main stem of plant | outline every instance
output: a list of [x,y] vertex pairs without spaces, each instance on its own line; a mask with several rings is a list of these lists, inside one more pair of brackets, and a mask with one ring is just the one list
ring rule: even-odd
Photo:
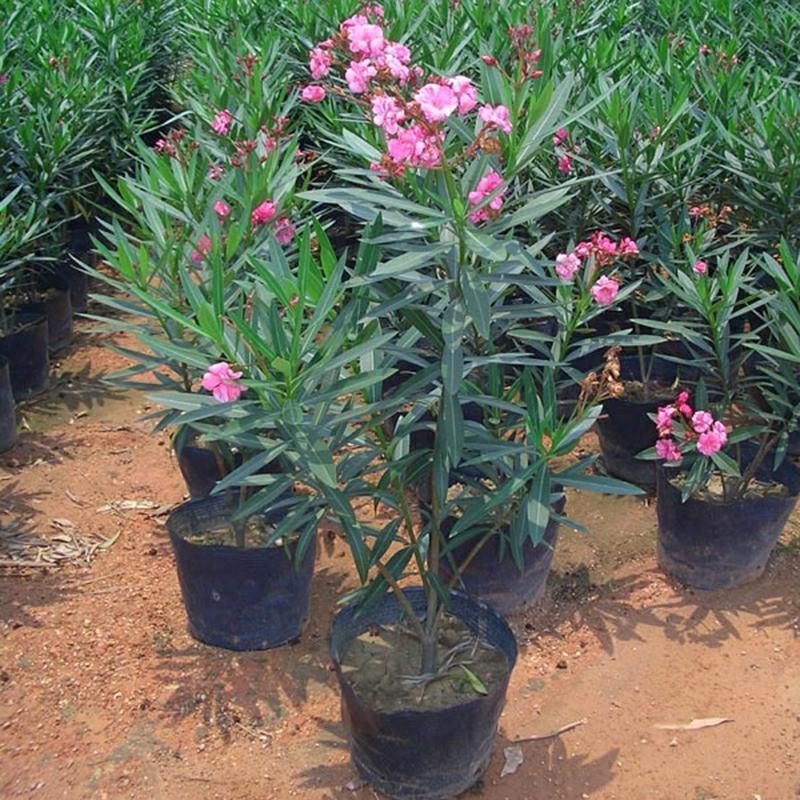
[[[437,648],[440,613],[440,602],[436,589],[432,581],[427,581],[426,614],[422,643],[422,655],[421,670],[422,674],[431,674],[435,672],[437,667]],[[428,554],[428,575],[438,576],[439,570],[441,529],[441,499],[438,495],[437,481],[432,479],[432,526]]]

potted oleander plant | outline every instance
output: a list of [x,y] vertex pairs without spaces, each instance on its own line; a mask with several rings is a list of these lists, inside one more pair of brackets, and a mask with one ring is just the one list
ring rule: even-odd
[[[578,343],[578,351],[561,351],[594,309],[609,306],[636,287],[621,287],[613,273],[586,267],[580,278],[556,275],[534,223],[566,197],[566,188],[542,192],[519,204],[516,174],[531,160],[561,114],[566,92],[535,104],[536,89],[519,50],[507,71],[494,59],[486,60],[481,88],[468,77],[431,74],[413,62],[410,47],[388,37],[392,26],[372,7],[349,19],[309,53],[312,82],[301,91],[308,104],[328,104],[328,116],[357,120],[334,137],[343,185],[304,193],[304,198],[335,205],[368,223],[362,241],[381,244],[381,251],[352,276],[350,286],[365,290],[363,318],[393,337],[364,355],[359,366],[366,377],[382,364],[394,370],[388,394],[373,386],[360,405],[373,431],[363,444],[364,473],[338,488],[337,511],[363,585],[332,622],[330,652],[339,681],[352,758],[361,776],[381,793],[394,797],[443,798],[468,789],[479,779],[488,762],[517,651],[514,636],[500,613],[480,599],[482,591],[468,574],[489,547],[483,567],[509,559],[529,581],[542,582],[554,543],[553,524],[563,521],[564,486],[633,493],[639,490],[612,479],[586,473],[587,463],[557,467],[597,418],[602,396],[615,390],[613,352],[601,374],[587,376],[570,408],[562,410],[558,390],[577,352],[602,346],[595,342]],[[560,317],[565,332],[538,333],[521,346],[526,319],[540,319],[547,312]],[[351,511],[362,497],[371,499],[379,513],[368,525]],[[522,285],[535,291],[529,302],[510,308],[503,300]],[[540,545],[538,573],[526,559]]]
[[[726,254],[697,268],[697,258],[688,250],[682,270],[677,267],[662,276],[684,312],[672,322],[699,374],[692,386],[658,409],[654,419],[659,438],[655,447],[643,455],[664,460],[658,472],[658,559],[663,569],[686,584],[703,589],[727,588],[759,577],[797,501],[800,485],[797,466],[787,454],[800,426],[798,410],[798,367],[800,363],[800,289],[796,256],[784,242],[778,259],[768,255],[754,257],[746,250],[737,259]],[[759,284],[764,271],[773,278],[775,288],[767,292]],[[738,323],[744,316],[750,321],[745,326]]]
[[[140,349],[124,351],[137,363],[129,372],[152,371],[157,381],[147,386],[153,399],[166,409],[158,424],[196,432],[217,457],[219,472],[209,495],[191,500],[172,510],[167,523],[192,636],[208,644],[242,651],[275,647],[299,637],[308,615],[317,526],[329,507],[327,496],[338,485],[340,474],[357,473],[363,466],[363,455],[358,453],[365,423],[357,424],[362,412],[354,409],[354,392],[387,376],[386,370],[365,377],[345,373],[366,349],[386,343],[387,335],[363,343],[356,300],[350,300],[343,287],[344,261],[317,261],[311,247],[311,230],[324,250],[329,247],[319,226],[311,221],[298,235],[298,258],[290,271],[279,245],[266,254],[254,249],[228,261],[221,246],[203,253],[204,280],[198,280],[195,263],[186,258],[175,274],[186,293],[181,307],[167,306],[158,287],[132,284],[129,289],[139,312],[148,315],[150,328],[131,322],[116,323],[137,338]],[[113,307],[128,307],[126,300],[112,297],[104,300]],[[125,281],[114,280],[115,287],[123,291]]]
[[[105,224],[105,236],[97,241],[98,254],[115,270],[110,276],[88,266],[86,273],[114,287],[124,297],[96,296],[107,308],[124,312],[140,309],[138,331],[142,337],[158,336],[184,343],[200,335],[191,301],[191,285],[211,281],[210,265],[221,260],[226,266],[226,283],[234,273],[251,272],[263,262],[271,263],[272,279],[288,291],[299,249],[296,243],[294,188],[303,170],[295,160],[296,136],[290,131],[284,113],[292,99],[276,89],[275,114],[267,119],[241,120],[217,106],[198,108],[193,124],[175,126],[150,148],[139,148],[140,164],[136,171],[112,185],[99,176],[99,182],[118,210],[117,218]],[[192,497],[206,496],[230,466],[243,462],[243,453],[204,440],[194,427],[173,427],[173,448]],[[192,383],[190,367],[172,357],[168,372],[159,379],[173,388],[187,390]],[[109,379],[130,388],[144,388],[139,375],[150,371],[151,366],[144,360]],[[323,287],[324,277],[309,270],[304,274],[312,281],[309,291],[318,297]],[[301,244],[306,254],[314,230],[306,229]],[[191,327],[176,325],[175,316],[192,321]],[[145,298],[158,309],[141,305]],[[148,257],[139,257],[143,247]],[[161,423],[168,424],[168,413]]]

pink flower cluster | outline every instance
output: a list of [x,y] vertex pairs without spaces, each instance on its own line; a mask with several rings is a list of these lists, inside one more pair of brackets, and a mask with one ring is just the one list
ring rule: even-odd
[[237,381],[243,376],[242,372],[233,370],[232,366],[225,362],[218,362],[209,367],[202,379],[202,388],[210,391],[215,399],[220,403],[237,401],[246,388]]
[[233,117],[228,110],[222,110],[217,112],[217,113],[211,122],[211,128],[218,136],[223,136],[228,134]]
[[[372,4],[341,24],[337,33],[316,45],[309,53],[309,66],[312,79],[318,81],[328,77],[334,69],[341,74],[355,100],[384,135],[387,149],[379,162],[371,164],[371,169],[382,177],[401,178],[407,168],[438,169],[444,161],[445,122],[454,115],[466,115],[476,110],[482,125],[472,152],[482,147],[495,154],[501,150],[490,134],[495,131],[512,132],[509,108],[502,105],[478,105],[478,93],[468,76],[446,77],[427,73],[420,67],[412,64],[412,55],[407,45],[387,39],[381,7]],[[303,100],[319,103],[330,91],[341,95],[341,89],[311,84],[302,89]],[[487,219],[502,207],[502,200],[493,197],[488,210],[478,209],[472,213],[479,222]],[[485,196],[483,189],[479,186],[473,191]]]
[[[616,259],[634,258],[639,255],[639,249],[635,241],[628,237],[624,237],[617,243],[604,233],[597,231],[589,239],[579,243],[571,253],[559,253],[555,261],[555,272],[562,281],[571,281],[580,269],[584,260],[591,257],[596,268],[610,265]],[[590,289],[593,298],[599,305],[606,306],[614,302],[621,286],[615,278],[602,275],[594,282]]]
[[557,161],[557,170],[562,174],[566,175],[571,173],[573,166],[572,161],[572,157],[569,151],[569,131],[562,127],[557,130],[552,139],[553,144]]
[[[254,229],[266,225],[276,218],[277,214],[277,208],[275,203],[270,200],[266,200],[255,207],[251,213],[251,224]],[[273,228],[273,233],[278,242],[283,245],[289,244],[292,240],[295,233],[295,229],[290,219],[285,216],[279,216],[275,221]]]
[[191,260],[196,264],[201,264],[205,256],[212,250],[212,240],[206,235],[201,235],[197,242],[196,248],[191,255]]
[[[493,219],[498,215],[503,206],[503,201],[502,197],[506,191],[502,177],[496,171],[488,171],[479,181],[475,189],[468,194],[468,201],[471,206],[482,206],[469,214],[469,219],[475,224]],[[504,187],[490,201],[483,206],[484,200],[501,187]]]
[[707,411],[694,411],[689,404],[689,393],[684,391],[680,393],[672,404],[657,408],[656,423],[659,439],[656,444],[656,454],[667,461],[679,461],[682,457],[681,449],[673,437],[678,433],[682,436],[684,445],[696,441],[696,450],[707,458],[719,452],[728,441],[727,431],[723,422],[713,419],[712,414]]

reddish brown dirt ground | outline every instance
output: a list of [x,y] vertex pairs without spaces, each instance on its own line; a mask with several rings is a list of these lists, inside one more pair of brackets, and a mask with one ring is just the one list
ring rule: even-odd
[[[143,396],[109,393],[98,379],[124,362],[83,326],[74,347],[56,367],[55,389],[21,410],[27,427],[15,449],[0,458],[0,529],[23,522],[41,534],[57,533],[51,520],[67,518],[81,533],[120,537],[89,566],[5,572],[0,581],[0,797],[284,800],[366,800],[375,796],[369,788],[355,788],[339,718],[339,700],[324,641],[338,592],[354,583],[342,542],[326,536],[315,579],[312,618],[300,644],[268,652],[235,654],[201,645],[189,637],[161,509],[181,501],[185,491],[164,434],[151,435]],[[511,620],[521,645],[493,761],[482,784],[466,796],[488,800],[794,800],[800,796],[800,538],[800,517],[795,516],[763,579],[738,591],[705,594],[680,589],[660,573],[653,558],[655,521],[651,502],[570,495],[569,512],[593,530],[591,539],[563,532],[544,606]],[[524,761],[515,774],[500,778],[504,747],[514,738],[547,733],[581,718],[585,724],[555,738],[521,744]],[[664,731],[655,726],[706,717],[730,717],[733,722],[696,732]],[[119,500],[149,500],[153,509],[98,511]]]

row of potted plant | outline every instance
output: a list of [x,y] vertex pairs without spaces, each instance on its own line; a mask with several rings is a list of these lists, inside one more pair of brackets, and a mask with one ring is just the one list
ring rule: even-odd
[[[118,185],[103,184],[121,212],[97,248],[112,274],[93,271],[115,291],[99,300],[131,317],[112,324],[133,333],[142,349],[125,352],[135,363],[115,380],[147,390],[166,410],[157,425],[172,428],[178,459],[195,499],[173,511],[168,523],[192,635],[215,646],[256,650],[299,637],[308,610],[318,525],[337,525],[347,541],[361,585],[334,620],[330,640],[355,767],[378,790],[395,797],[446,797],[472,786],[487,765],[516,652],[514,638],[502,615],[541,595],[560,526],[582,528],[566,515],[567,488],[626,494],[643,490],[595,470],[595,459],[565,460],[596,423],[610,472],[664,462],[656,471],[623,476],[643,484],[658,476],[659,558],[666,570],[699,587],[730,585],[759,574],[799,491],[791,459],[797,431],[798,265],[789,241],[772,255],[747,250],[721,230],[722,215],[708,209],[665,212],[664,233],[653,251],[623,226],[616,233],[551,231],[546,223],[582,189],[579,182],[536,190],[536,163],[570,147],[568,91],[534,91],[535,48],[528,30],[506,32],[511,46],[487,56],[469,76],[416,61],[413,38],[399,42],[389,12],[371,5],[310,43],[309,72],[302,88],[286,82],[263,95],[278,58],[266,51],[207,55],[210,71],[187,79],[187,116]],[[325,114],[339,126],[324,166],[308,158],[300,115]],[[725,515],[749,515],[741,546],[734,543]],[[233,77],[206,100],[200,88],[225,68]],[[357,221],[346,237],[330,222]],[[366,498],[377,514],[356,513]],[[642,430],[642,442],[617,434]]]
[[[45,389],[49,380],[49,352],[60,350],[72,339],[72,312],[86,309],[87,281],[80,265],[91,260],[91,234],[97,232],[99,217],[108,212],[97,176],[116,176],[130,167],[134,142],[159,122],[164,100],[162,87],[174,65],[172,18],[177,4],[148,2],[129,4],[100,0],[77,3],[43,1],[15,6],[4,21],[4,51],[0,61],[0,153],[4,166],[0,180],[0,203],[3,226],[0,243],[0,353],[7,368],[3,372],[2,392],[21,401]],[[12,401],[2,406],[2,450],[13,443],[14,418]]]

